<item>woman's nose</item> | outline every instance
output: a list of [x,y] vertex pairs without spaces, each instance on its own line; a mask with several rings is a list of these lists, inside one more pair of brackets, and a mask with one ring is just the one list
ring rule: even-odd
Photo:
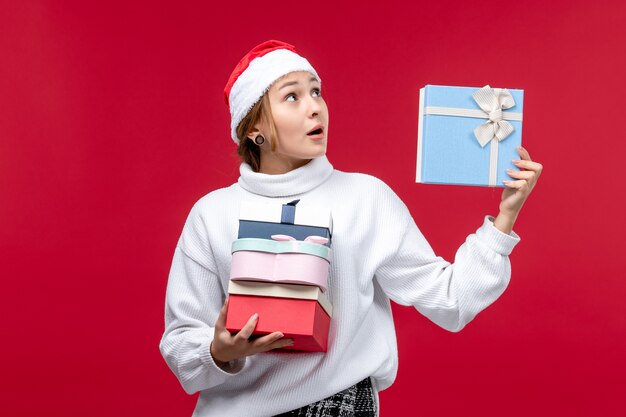
[[309,98],[309,110],[308,112],[311,118],[319,115],[322,110],[322,106],[318,98],[310,97]]

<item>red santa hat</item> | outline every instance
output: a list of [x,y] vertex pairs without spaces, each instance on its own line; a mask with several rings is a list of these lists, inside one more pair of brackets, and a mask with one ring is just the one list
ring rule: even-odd
[[256,46],[241,59],[231,74],[224,90],[226,103],[229,107],[231,115],[231,135],[236,144],[240,144],[236,131],[238,126],[243,119],[268,90],[275,81],[289,73],[299,71],[306,71],[311,73],[321,82],[320,78],[309,62],[304,58],[296,53],[295,47],[287,43],[275,40],[269,40]]

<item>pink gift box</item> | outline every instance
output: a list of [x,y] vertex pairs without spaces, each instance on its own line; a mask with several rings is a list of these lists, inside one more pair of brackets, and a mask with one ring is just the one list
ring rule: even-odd
[[331,250],[322,244],[309,241],[297,241],[285,236],[273,236],[273,238],[286,240],[273,240],[250,238],[239,239],[234,242],[232,248],[232,259],[230,279],[234,280],[259,281],[313,285],[320,287],[325,292],[327,288]]

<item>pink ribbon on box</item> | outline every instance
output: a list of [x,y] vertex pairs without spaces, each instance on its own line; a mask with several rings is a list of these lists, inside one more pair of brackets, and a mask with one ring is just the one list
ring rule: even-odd
[[[292,251],[297,252],[299,248],[298,245],[298,241],[294,237],[287,235],[278,234],[270,236],[272,239],[278,241],[292,241]],[[307,242],[319,244],[323,245],[328,243],[328,239],[324,237],[318,236],[309,236],[303,241]]]

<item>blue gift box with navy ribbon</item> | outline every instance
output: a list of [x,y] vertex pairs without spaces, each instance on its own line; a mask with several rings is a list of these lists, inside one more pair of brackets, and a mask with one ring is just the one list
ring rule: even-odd
[[507,168],[517,170],[511,160],[520,158],[515,148],[521,145],[523,104],[524,90],[492,88],[488,85],[482,88],[428,85],[420,90],[416,182],[423,183],[504,187],[502,180],[513,180],[506,173]]
[[332,233],[332,218],[330,210],[321,207],[305,204],[299,204],[300,200],[295,200],[284,204],[278,203],[254,202],[246,201],[242,203],[240,209],[238,238],[252,238],[271,239],[272,235],[280,234],[290,236],[298,240],[304,241],[308,236],[320,236],[328,239],[327,247],[331,245]]

